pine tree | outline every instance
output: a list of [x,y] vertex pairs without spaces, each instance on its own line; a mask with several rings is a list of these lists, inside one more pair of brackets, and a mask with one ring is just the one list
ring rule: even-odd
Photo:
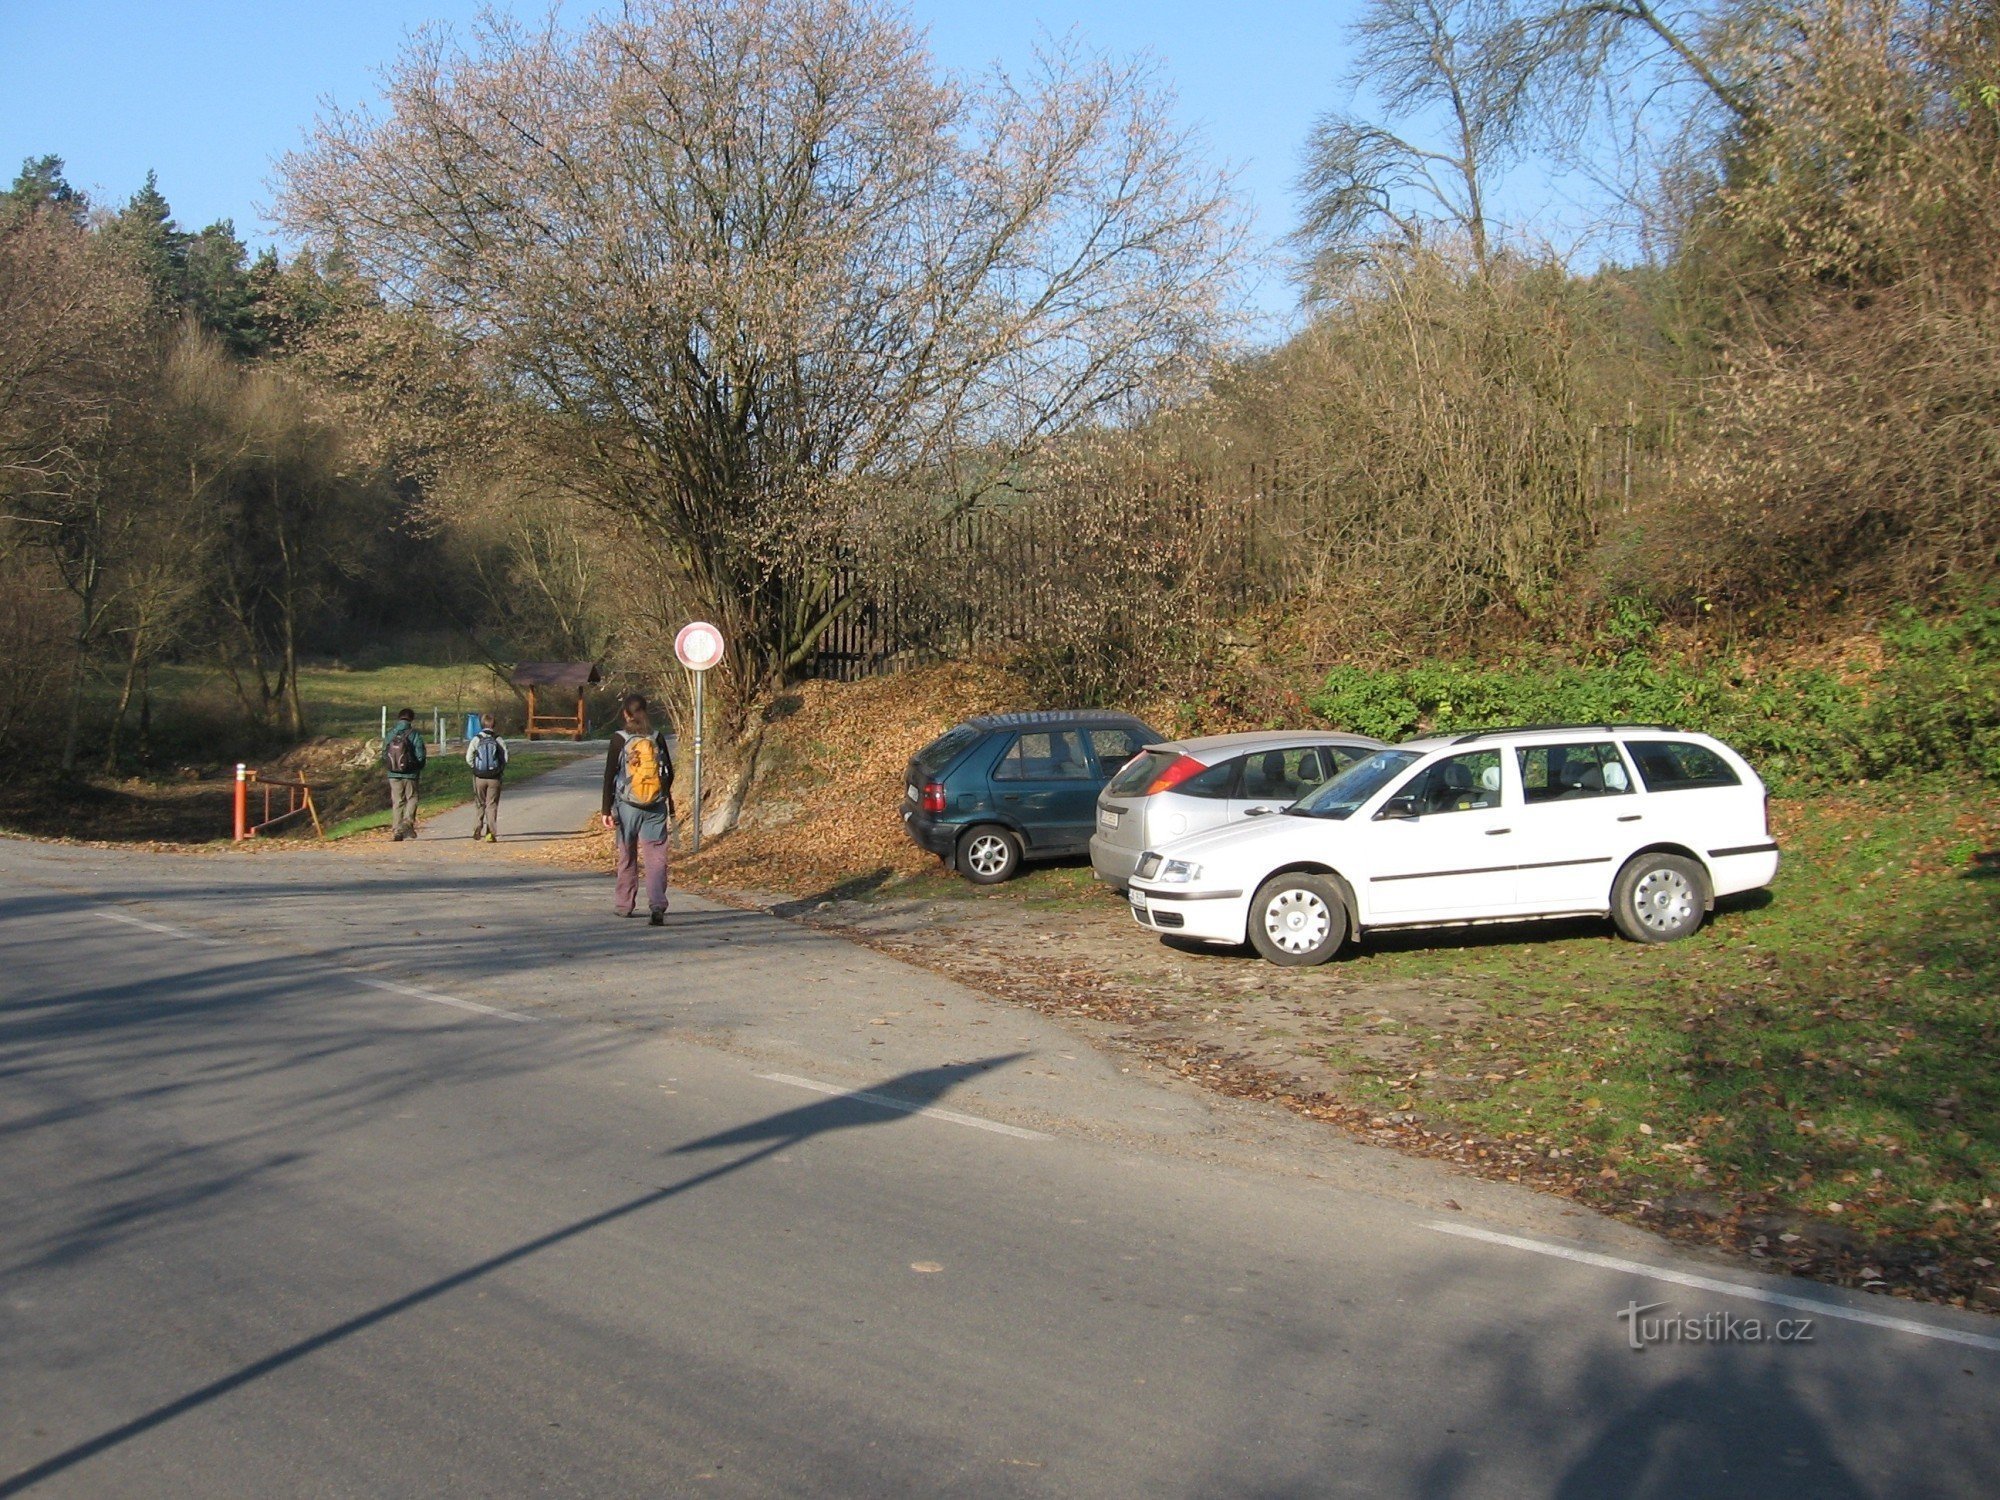
[[248,249],[235,233],[232,221],[225,219],[210,225],[186,240],[182,292],[185,304],[202,326],[215,334],[232,354],[248,358],[262,351],[269,342],[269,331],[262,326],[248,267]]
[[149,171],[144,184],[105,226],[104,235],[119,248],[152,289],[155,311],[171,316],[187,301],[186,271],[189,236],[176,226],[169,204],[158,189],[155,173]]
[[13,184],[0,199],[0,228],[40,210],[58,213],[80,227],[88,211],[88,200],[65,179],[63,158],[52,154],[25,160]]

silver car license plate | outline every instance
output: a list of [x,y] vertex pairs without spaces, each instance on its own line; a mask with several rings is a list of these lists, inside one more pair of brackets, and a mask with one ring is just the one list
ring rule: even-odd
[[1100,808],[1098,812],[1098,821],[1100,826],[1108,830],[1118,828],[1120,821],[1120,816],[1117,812],[1106,809]]

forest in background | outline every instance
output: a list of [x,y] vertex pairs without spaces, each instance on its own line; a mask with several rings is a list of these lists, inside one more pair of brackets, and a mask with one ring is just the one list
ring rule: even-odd
[[[109,774],[305,736],[300,665],[451,630],[468,659],[604,658],[620,680],[674,686],[667,646],[680,619],[716,618],[735,646],[720,683],[731,736],[753,744],[765,706],[843,624],[898,604],[889,662],[962,649],[970,579],[944,535],[967,516],[1037,517],[1061,542],[1011,560],[998,587],[1034,601],[997,642],[1047,699],[1181,700],[1193,722],[1249,722],[1314,711],[1424,728],[1481,696],[1458,678],[1422,699],[1424,670],[1680,673],[1712,696],[1770,689],[1771,660],[1823,671],[1765,716],[1787,734],[1845,691],[1916,704],[1885,717],[1855,706],[1847,765],[1896,770],[1896,744],[1999,775],[1995,563],[2000,544],[2000,19],[1971,0],[1703,4],[1679,11],[1555,0],[1373,0],[1354,38],[1374,114],[1329,113],[1304,145],[1297,261],[1308,319],[1282,346],[1244,352],[1231,298],[1242,260],[1241,215],[1152,70],[1055,44],[1033,77],[944,79],[901,14],[879,5],[683,0],[568,29],[493,21],[463,44],[426,33],[391,70],[379,114],[329,115],[281,168],[281,215],[300,252],[251,256],[228,222],[187,232],[151,180],[121,206],[87,203],[52,156],[25,163],[0,212],[0,753]],[[1585,271],[1491,209],[1507,171],[1532,160],[1613,162],[1628,263]],[[1296,512],[1255,589],[1220,582],[1245,474],[1286,475]],[[230,684],[228,708],[195,722],[153,699],[155,671],[194,662]]]

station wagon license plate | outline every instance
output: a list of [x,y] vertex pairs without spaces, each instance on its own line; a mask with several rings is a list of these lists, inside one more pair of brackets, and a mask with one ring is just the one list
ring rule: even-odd
[[1121,816],[1116,812],[1106,809],[1100,808],[1098,814],[1098,821],[1100,826],[1108,830],[1118,828]]
[[920,793],[917,786],[909,783],[906,787],[906,800],[917,803],[920,799]]

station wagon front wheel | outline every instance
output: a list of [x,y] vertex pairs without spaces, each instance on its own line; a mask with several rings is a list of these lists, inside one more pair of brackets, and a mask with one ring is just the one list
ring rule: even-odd
[[1681,856],[1661,853],[1635,855],[1619,873],[1612,888],[1611,915],[1620,932],[1631,941],[1656,944],[1678,940],[1693,933],[1700,925],[1708,904],[1706,874],[1696,862]]
[[1018,838],[1012,831],[998,825],[979,825],[968,831],[959,842],[957,861],[960,873],[974,884],[991,885],[1005,882],[1018,873],[1022,859],[1022,847]]
[[1251,902],[1248,926],[1251,944],[1264,959],[1281,966],[1307,966],[1322,963],[1333,957],[1345,941],[1348,928],[1348,910],[1333,882],[1321,876],[1304,873],[1287,873],[1272,877],[1259,888]]

